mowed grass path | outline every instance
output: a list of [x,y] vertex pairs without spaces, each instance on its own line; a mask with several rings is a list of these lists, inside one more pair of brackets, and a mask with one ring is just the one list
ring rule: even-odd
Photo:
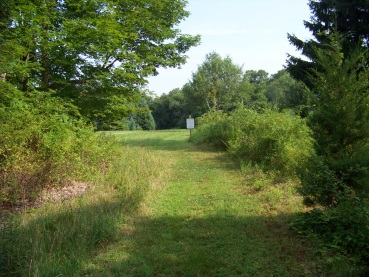
[[91,263],[89,272],[96,276],[308,276],[317,274],[315,263],[309,259],[308,246],[288,228],[288,221],[298,212],[303,210],[292,185],[271,185],[266,189],[259,190],[251,189],[253,180],[241,174],[240,167],[225,154],[194,145],[188,141],[189,133],[185,130],[177,131],[135,132],[115,133],[131,147],[143,147],[148,149],[159,158],[165,161],[166,171],[145,199],[139,212],[129,221],[122,224],[116,240],[99,252]]

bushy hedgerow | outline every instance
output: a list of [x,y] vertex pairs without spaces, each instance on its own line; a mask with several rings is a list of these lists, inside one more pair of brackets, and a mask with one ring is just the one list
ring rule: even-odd
[[283,177],[291,177],[296,176],[296,172],[299,167],[302,167],[313,152],[313,143],[309,129],[306,125],[304,120],[289,113],[281,113],[269,110],[260,113],[249,109],[239,108],[226,115],[218,111],[206,114],[198,119],[199,127],[195,134],[194,139],[195,142],[207,142],[227,149],[233,155],[238,157],[241,161],[254,163],[257,164],[267,171],[272,171]]
[[213,110],[213,111],[206,113],[200,117],[196,119],[196,129],[194,133],[193,140],[196,144],[206,143],[211,144],[217,147],[222,149],[226,149],[227,142],[227,138],[229,133],[228,129],[227,115],[221,111],[217,110]]
[[73,105],[69,104],[47,92],[33,92],[23,93],[3,81],[0,85],[0,134],[0,204],[11,205],[21,198],[34,198],[41,189],[46,186],[62,184],[71,178],[83,177],[90,168],[96,167],[101,158],[101,150],[98,144],[98,138],[94,135],[92,127],[88,126],[80,117],[78,111]]
[[232,112],[229,119],[231,126],[236,129],[234,137],[228,144],[230,152],[238,156],[241,160],[248,161],[259,164],[267,171],[273,171],[282,176],[294,176],[299,168],[304,167],[304,165],[313,152],[313,141],[310,135],[310,131],[304,120],[290,113],[281,113],[274,111],[268,110],[261,113],[251,110],[240,109]]

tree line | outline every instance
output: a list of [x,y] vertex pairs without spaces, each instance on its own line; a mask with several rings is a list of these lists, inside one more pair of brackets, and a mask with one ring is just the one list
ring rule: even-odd
[[168,93],[155,98],[150,102],[150,107],[158,129],[183,128],[186,117],[190,115],[195,118],[200,116],[207,112],[214,110],[221,110],[225,112],[229,112],[240,106],[246,107],[260,111],[267,109],[271,109],[281,111],[287,109],[293,110],[296,114],[305,115],[308,104],[308,89],[302,82],[296,81],[284,68],[272,76],[264,70],[248,70],[244,71],[241,66],[235,64],[229,56],[224,58],[214,52],[206,55],[205,60],[193,74],[191,80],[180,89],[176,88]]

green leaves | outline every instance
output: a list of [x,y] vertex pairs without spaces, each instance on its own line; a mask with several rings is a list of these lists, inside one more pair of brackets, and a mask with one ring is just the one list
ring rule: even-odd
[[32,200],[45,185],[58,185],[72,178],[80,178],[88,172],[96,170],[97,166],[94,162],[94,158],[100,155],[95,136],[91,127],[88,127],[80,115],[76,107],[50,93],[40,92],[32,92],[25,94],[16,89],[6,82],[0,82],[0,131],[2,135],[0,139],[0,195],[4,195],[0,198],[0,205],[6,204],[13,205],[21,196]]
[[318,63],[321,67],[321,71],[316,71],[310,75],[314,87],[312,100],[314,105],[314,112],[310,115],[308,123],[313,132],[317,156],[312,158],[302,177],[303,184],[302,193],[309,204],[313,205],[318,204],[328,207],[337,205],[353,196],[367,197],[369,187],[368,178],[369,159],[366,154],[369,144],[369,94],[368,87],[369,71],[366,67],[366,58],[367,52],[360,51],[351,53],[350,57],[343,59],[340,41],[336,41],[336,43],[326,46],[326,50],[317,50]]
[[199,127],[194,136],[195,141],[211,143],[226,149],[232,154],[240,160],[247,163],[256,164],[266,171],[272,172],[283,178],[292,178],[296,177],[296,171],[300,168],[304,168],[308,159],[313,152],[313,141],[305,121],[298,117],[287,113],[281,113],[268,110],[262,113],[249,109],[239,108],[234,110],[228,115],[224,114],[219,111],[213,111],[204,115],[198,119]]
[[189,115],[186,109],[184,99],[184,95],[181,89],[175,89],[166,94],[164,94],[159,97],[155,98],[150,105],[150,109],[152,109],[152,113],[155,120],[156,125],[157,129],[185,128],[185,123],[186,119]]
[[313,15],[310,22],[304,21],[305,25],[316,39],[305,42],[290,34],[289,41],[298,48],[309,61],[290,56],[288,62],[288,71],[296,78],[303,81],[311,90],[312,111],[308,119],[308,124],[311,129],[315,143],[316,155],[311,156],[307,165],[300,173],[302,184],[300,192],[304,197],[304,204],[320,209],[310,213],[298,224],[300,228],[312,230],[323,241],[322,245],[348,257],[355,262],[367,265],[369,244],[368,239],[368,223],[369,161],[368,155],[369,145],[369,94],[368,45],[369,29],[367,1],[350,1],[310,0],[309,5]]
[[105,109],[110,97],[116,95],[127,97],[136,93],[146,82],[145,78],[156,73],[157,67],[176,67],[186,62],[185,53],[189,48],[198,44],[200,40],[199,36],[182,35],[175,27],[190,14],[184,10],[186,2],[182,0],[169,1],[133,0],[78,1],[77,0],[62,1],[16,2],[7,13],[9,23],[0,36],[0,71],[7,72],[8,78],[15,86],[25,91],[31,89],[46,90],[53,89],[62,97],[75,100],[75,104],[84,103],[84,97],[94,98],[99,105],[92,106],[80,105],[81,112],[86,116],[92,113],[88,110]]
[[204,62],[192,76],[192,80],[186,88],[184,88],[184,92],[193,116],[198,116],[212,109],[217,109],[226,111],[234,107],[236,103],[241,101],[241,96],[239,92],[239,88],[242,81],[242,76],[243,72],[241,66],[235,65],[230,57],[222,58],[216,53],[214,52],[207,55]]
[[287,62],[287,69],[293,77],[305,83],[309,88],[313,85],[307,77],[308,71],[312,69],[321,70],[315,48],[325,49],[325,46],[330,43],[332,33],[339,33],[343,35],[341,44],[342,48],[342,52],[345,56],[343,59],[347,58],[352,49],[358,48],[365,49],[369,46],[369,29],[368,2],[365,0],[359,0],[355,1],[349,0],[336,1],[326,0],[309,0],[309,5],[312,15],[309,21],[304,21],[305,27],[311,31],[314,39],[304,41],[293,35],[288,34],[288,40],[308,59],[302,59],[289,55]]

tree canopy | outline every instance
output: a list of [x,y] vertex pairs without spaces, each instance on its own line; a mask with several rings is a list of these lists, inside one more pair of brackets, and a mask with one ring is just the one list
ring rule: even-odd
[[46,91],[53,90],[61,97],[72,100],[88,118],[100,117],[109,106],[115,105],[118,114],[126,112],[124,103],[140,98],[136,92],[146,83],[145,77],[157,74],[157,67],[177,67],[186,61],[186,51],[199,43],[200,37],[183,34],[175,26],[190,14],[185,10],[186,0],[165,0],[161,1],[143,0],[98,0],[16,1],[9,0],[1,4],[2,10],[0,41],[0,71],[6,73],[7,80],[23,91],[36,90]]
[[308,109],[309,103],[309,91],[303,83],[296,80],[284,69],[272,75],[265,90],[265,95],[271,105],[273,109],[281,110],[286,109],[292,109],[298,114],[304,117],[307,116]]
[[183,128],[185,122],[185,118],[189,116],[198,117],[209,111],[214,110],[222,111],[227,113],[241,106],[261,112],[271,108],[278,111],[285,109],[291,109],[298,115],[307,116],[308,90],[304,84],[298,81],[294,80],[286,70],[281,70],[277,73],[271,76],[264,70],[249,70],[243,71],[242,67],[234,63],[230,57],[223,58],[218,54],[213,52],[205,55],[205,60],[192,75],[191,80],[184,85],[181,89],[177,88],[152,100],[150,106],[158,129]]
[[152,114],[155,120],[157,130],[159,129],[185,128],[185,120],[188,116],[187,109],[184,100],[184,96],[183,91],[177,88],[172,90],[168,94],[164,94],[154,99],[149,107],[152,109]]
[[200,65],[197,71],[192,75],[192,79],[187,86],[184,87],[184,90],[190,111],[194,116],[198,116],[204,113],[210,109],[214,109],[229,110],[240,100],[239,87],[242,81],[243,71],[241,67],[233,63],[232,59],[229,57],[223,58],[218,54],[214,52],[206,55],[205,60],[202,65]]

